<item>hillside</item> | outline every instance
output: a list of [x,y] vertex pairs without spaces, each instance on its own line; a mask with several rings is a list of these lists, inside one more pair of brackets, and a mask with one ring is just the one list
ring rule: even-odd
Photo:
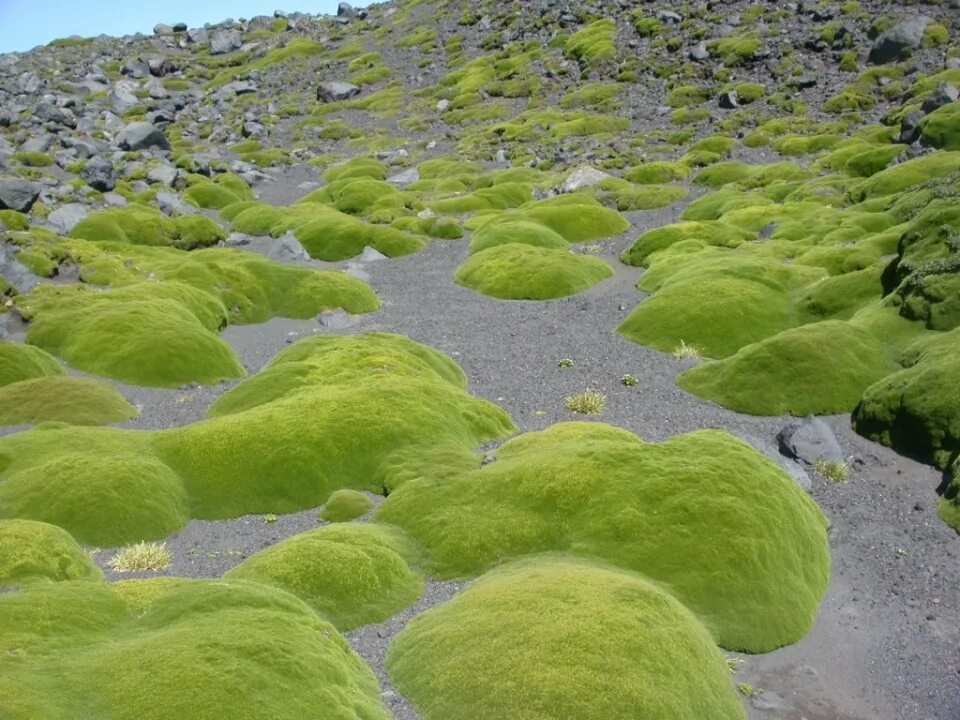
[[814,3],[398,0],[326,16],[287,12],[190,28],[172,21],[149,36],[65,38],[25,53],[0,55],[0,647],[0,718],[73,718],[587,719],[960,720],[960,3]]

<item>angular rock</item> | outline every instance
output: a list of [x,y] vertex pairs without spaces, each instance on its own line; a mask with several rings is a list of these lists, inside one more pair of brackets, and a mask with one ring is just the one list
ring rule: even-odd
[[415,167],[411,167],[387,178],[386,181],[391,184],[401,187],[405,187],[420,180],[420,175],[418,169]]
[[704,42],[700,42],[699,44],[690,50],[688,54],[691,59],[698,62],[704,62],[710,59],[710,55]]
[[899,60],[904,51],[921,47],[924,32],[926,28],[932,21],[928,16],[916,16],[904,20],[877,37],[870,52],[868,62],[875,64],[883,64]]
[[189,42],[199,44],[204,44],[208,42],[209,38],[209,33],[207,29],[203,28],[198,28],[194,29],[187,30],[187,38]]
[[731,90],[720,94],[718,104],[721,109],[735,109],[739,107],[739,99],[736,91]]
[[111,90],[108,97],[111,106],[117,114],[122,114],[134,107],[138,105],[140,101],[134,93],[138,86],[130,81],[118,81]]
[[77,119],[73,112],[49,103],[39,103],[34,110],[34,115],[43,120],[60,124],[72,129],[77,127]]
[[168,187],[172,186],[175,182],[179,174],[179,169],[168,165],[159,165],[153,167],[148,171],[147,176],[148,183],[161,184]]
[[960,93],[954,85],[942,81],[935,89],[924,101],[922,107],[922,112],[928,114],[943,106],[956,101],[960,97]]
[[213,95],[214,100],[224,101],[237,96],[256,92],[258,88],[255,84],[245,81],[233,81],[218,89]]
[[174,62],[168,58],[161,58],[155,57],[147,60],[147,62],[150,74],[156,77],[163,77],[177,72],[178,68]]
[[337,16],[344,17],[352,18],[356,16],[356,13],[354,9],[351,4],[344,2],[339,2],[337,10]]
[[268,253],[268,257],[279,262],[306,262],[310,260],[310,256],[302,245],[297,239],[292,232],[288,233],[276,241],[276,243],[270,249]]
[[133,59],[128,61],[122,66],[121,71],[122,74],[137,79],[141,79],[150,76],[150,69],[147,63],[139,59]]
[[75,203],[71,203],[62,206],[51,213],[47,219],[52,226],[63,234],[67,234],[82,220],[87,216],[87,208],[83,205]]
[[799,460],[811,465],[818,459],[823,459],[831,461],[844,461],[843,452],[831,428],[820,418],[813,416],[808,416],[800,423],[796,425],[789,425],[779,432],[777,436],[778,444],[781,452],[788,457]]
[[18,178],[0,179],[0,209],[9,209],[21,212],[28,212],[40,194],[41,188],[39,184]]
[[586,188],[592,187],[606,180],[611,179],[610,175],[587,165],[581,165],[572,172],[564,181],[558,189],[559,193],[571,193]]
[[210,39],[211,54],[215,55],[228,53],[240,48],[243,44],[242,38],[240,32],[234,29],[223,29],[215,32]]
[[122,130],[118,138],[118,144],[122,149],[135,151],[149,148],[170,149],[170,144],[162,130],[147,122],[136,122],[128,125]]
[[317,100],[325,102],[336,102],[346,100],[359,94],[362,90],[357,86],[349,83],[338,81],[322,82],[317,89]]
[[916,111],[904,115],[901,121],[900,132],[897,142],[903,144],[911,144],[919,139],[921,132],[921,122],[925,116],[923,112]]
[[108,192],[116,187],[116,175],[111,161],[103,156],[99,155],[90,159],[80,173],[81,178],[86,181],[89,186],[101,192]]

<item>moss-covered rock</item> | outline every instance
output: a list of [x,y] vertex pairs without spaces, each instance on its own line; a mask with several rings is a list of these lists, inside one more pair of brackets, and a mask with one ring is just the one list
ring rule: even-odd
[[589,718],[626,716],[662,720],[740,719],[746,716],[732,688],[725,663],[704,628],[691,613],[660,587],[632,573],[559,556],[510,564],[482,578],[455,599],[420,616],[410,623],[388,649],[387,665],[394,682],[427,720],[451,720],[482,717],[585,720]]
[[38,378],[63,376],[65,372],[54,357],[39,348],[10,341],[0,341],[0,387],[26,380]]
[[257,583],[157,579],[114,583],[55,583],[0,597],[0,643],[12,650],[0,658],[0,714],[12,717],[51,718],[94,716],[108,720],[132,718],[160,720],[172,717],[242,717],[254,720],[304,719],[322,707],[325,718],[386,720],[390,714],[382,707],[377,679],[334,628],[292,595]]
[[497,461],[453,477],[411,479],[393,492],[375,513],[376,519],[402,527],[426,549],[432,571],[442,577],[473,576],[506,559],[557,549],[599,558],[640,573],[673,589],[676,596],[702,618],[722,646],[758,652],[796,641],[809,629],[828,580],[829,562],[824,519],[818,508],[780,468],[740,441],[719,431],[704,431],[677,437],[661,444],[647,444],[625,430],[596,423],[568,423],[520,436],[499,448]]
[[946,333],[923,337],[914,342],[901,359],[904,369],[889,375],[867,388],[853,416],[854,427],[860,434],[909,455],[933,462],[941,468],[946,467],[954,454],[960,451],[960,407],[956,400],[956,388],[960,386],[960,365],[957,361],[957,353],[960,348],[960,328]]
[[9,519],[0,521],[0,586],[21,586],[36,582],[57,582],[87,580],[103,580],[103,574],[90,557],[66,531],[53,525],[30,520]]
[[370,524],[328,526],[294,536],[254,555],[229,572],[227,578],[250,580],[275,586],[298,596],[341,631],[384,620],[412,604],[423,591],[423,580],[408,564],[416,555],[411,543],[397,530]]
[[856,406],[866,388],[887,375],[896,368],[880,341],[865,331],[840,320],[831,320],[790,329],[741,348],[736,354],[719,361],[706,363],[688,370],[677,378],[677,384],[693,393],[739,412],[757,415],[779,415],[788,413],[799,416],[848,412]]
[[137,411],[118,391],[103,383],[90,379],[58,376],[31,379],[8,384],[0,387],[0,425],[17,425],[53,421],[82,425],[104,425],[127,421],[137,416]]
[[576,294],[613,275],[613,269],[602,259],[573,253],[568,250],[543,247],[519,243],[510,243],[494,246],[473,255],[456,271],[455,279],[462,284],[484,294],[503,299],[543,300]]
[[960,102],[955,101],[942,106],[925,117],[921,125],[921,142],[944,150],[955,151],[960,150],[960,112]]

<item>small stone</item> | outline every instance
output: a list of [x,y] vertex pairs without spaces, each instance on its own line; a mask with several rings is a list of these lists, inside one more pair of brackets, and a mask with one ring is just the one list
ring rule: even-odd
[[346,100],[359,94],[362,90],[357,86],[350,83],[336,81],[322,82],[317,89],[317,99],[324,102],[336,102]]

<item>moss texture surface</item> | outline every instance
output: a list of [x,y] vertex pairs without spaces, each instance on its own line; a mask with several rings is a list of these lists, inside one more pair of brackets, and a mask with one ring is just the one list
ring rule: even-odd
[[82,425],[104,425],[124,422],[137,416],[137,411],[118,391],[103,383],[90,379],[67,377],[49,377],[27,380],[0,386],[0,425],[17,425],[53,421]]
[[8,519],[0,521],[0,586],[23,586],[34,583],[75,581],[84,580],[103,580],[103,574],[93,561],[68,533],[61,528],[45,523],[27,520]]

